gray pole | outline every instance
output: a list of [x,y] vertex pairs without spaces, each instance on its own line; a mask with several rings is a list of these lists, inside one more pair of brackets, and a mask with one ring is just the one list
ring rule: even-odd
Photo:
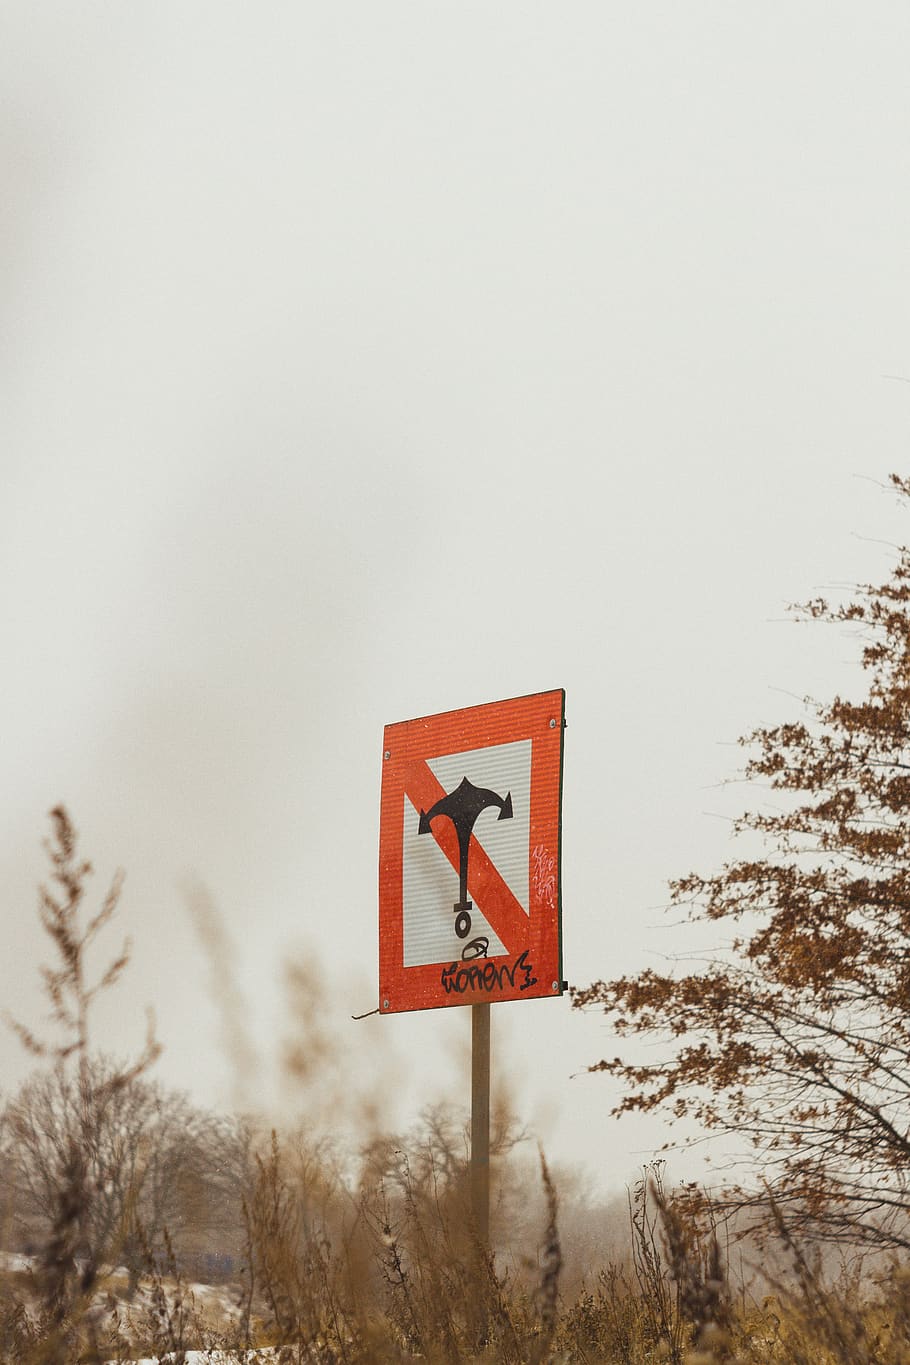
[[489,1215],[490,1195],[489,1172],[490,1117],[490,1003],[472,1005],[472,1099],[471,1122],[471,1190],[472,1210],[479,1241],[484,1248],[489,1246]]

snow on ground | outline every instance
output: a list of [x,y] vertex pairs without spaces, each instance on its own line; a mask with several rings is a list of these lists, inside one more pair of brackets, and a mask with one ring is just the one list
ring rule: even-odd
[[[247,1351],[197,1350],[188,1350],[184,1357],[185,1365],[265,1365],[278,1359],[278,1352],[276,1347],[263,1347]],[[230,1287],[195,1283],[186,1286],[193,1298],[200,1307],[218,1310],[223,1317],[229,1318],[238,1311]],[[28,1272],[34,1268],[34,1258],[18,1253],[0,1251],[0,1274]],[[140,1358],[120,1365],[171,1365],[175,1357],[171,1354]],[[107,1273],[113,1279],[127,1280],[129,1274],[125,1268],[119,1267]],[[133,1303],[125,1307],[127,1314],[136,1308],[148,1291],[140,1289]],[[117,1361],[111,1360],[105,1365],[117,1365]]]
[[[185,1365],[245,1365],[256,1365],[277,1359],[277,1348],[267,1347],[247,1352],[224,1352],[216,1350],[190,1350],[185,1353],[184,1359]],[[143,1358],[132,1362],[122,1362],[121,1365],[167,1365],[174,1357],[170,1355]],[[106,1365],[117,1365],[116,1361],[109,1361]]]
[[0,1252],[0,1272],[14,1273],[27,1271],[31,1269],[33,1264],[33,1259],[23,1254],[6,1252]]

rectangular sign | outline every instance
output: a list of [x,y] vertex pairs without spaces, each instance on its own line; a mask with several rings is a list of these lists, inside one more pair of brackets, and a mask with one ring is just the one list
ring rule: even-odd
[[558,995],[563,993],[560,884],[562,772],[565,692],[560,689],[389,725],[384,730],[381,801],[379,879],[380,1013]]

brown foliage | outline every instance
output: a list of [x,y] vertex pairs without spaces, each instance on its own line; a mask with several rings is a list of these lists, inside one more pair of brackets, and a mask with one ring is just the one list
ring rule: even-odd
[[[910,1246],[910,759],[910,549],[901,548],[889,580],[880,586],[863,585],[842,605],[817,600],[795,610],[802,618],[858,630],[868,691],[857,702],[838,697],[827,703],[804,699],[804,719],[754,731],[742,741],[750,753],[744,775],[780,794],[773,810],[743,814],[735,834],[758,854],[729,863],[713,875],[690,874],[672,885],[673,904],[687,906],[691,917],[731,926],[731,944],[697,971],[655,972],[594,984],[573,994],[575,1007],[600,1006],[615,1018],[618,1034],[656,1036],[666,1041],[660,1061],[641,1063],[620,1056],[593,1067],[620,1077],[627,1086],[617,1111],[666,1109],[672,1117],[692,1116],[709,1130],[745,1137],[787,1217],[836,1237],[855,1233],[891,1245]],[[900,497],[910,499],[910,481],[892,477]]]

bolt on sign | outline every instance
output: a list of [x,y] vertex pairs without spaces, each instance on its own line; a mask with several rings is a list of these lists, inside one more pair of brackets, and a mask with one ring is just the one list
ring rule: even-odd
[[565,692],[561,689],[389,725],[385,728],[382,773],[379,876],[380,1006],[381,1013],[559,995],[563,992],[561,948],[560,859],[562,775]]

